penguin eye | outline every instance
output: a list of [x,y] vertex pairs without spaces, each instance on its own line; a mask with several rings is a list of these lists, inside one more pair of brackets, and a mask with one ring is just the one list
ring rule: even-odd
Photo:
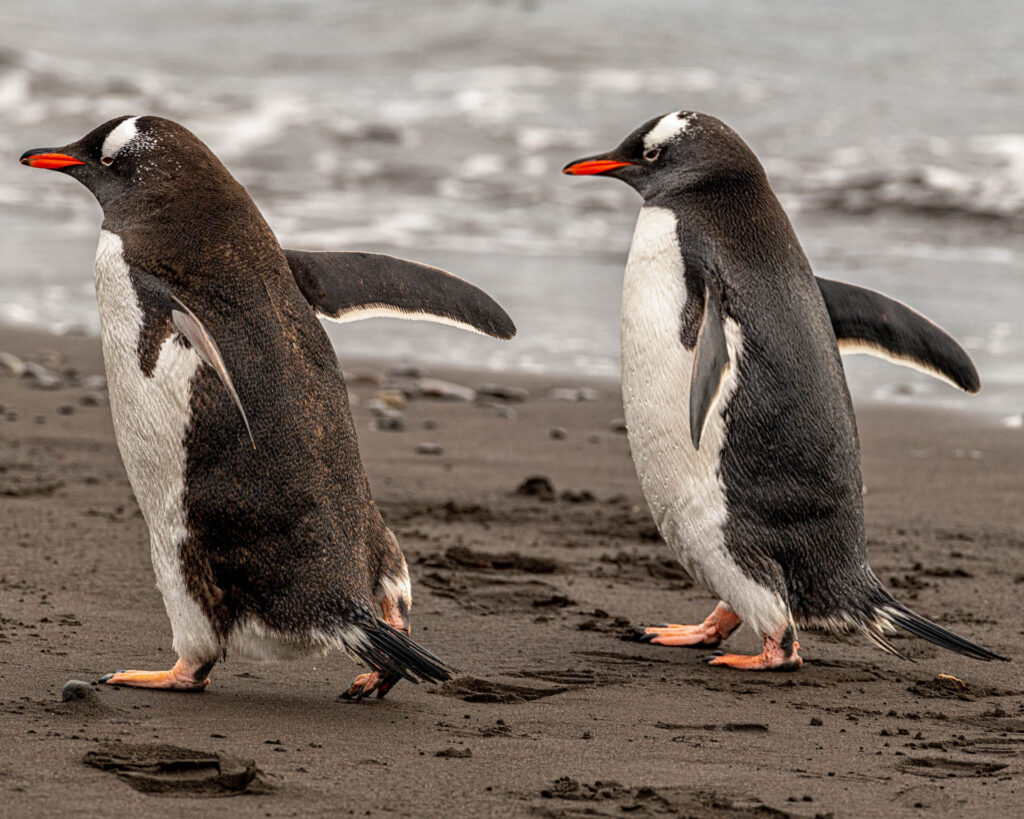
[[646,160],[653,162],[659,157],[660,153],[660,149],[655,148],[646,151],[643,155]]
[[109,166],[114,162],[113,157],[109,156],[103,156],[100,160],[101,164],[105,166]]

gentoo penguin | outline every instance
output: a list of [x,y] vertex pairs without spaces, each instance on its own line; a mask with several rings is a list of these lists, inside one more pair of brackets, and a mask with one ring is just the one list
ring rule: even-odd
[[722,600],[701,625],[668,625],[645,629],[641,639],[657,644],[716,647],[744,622],[763,636],[763,652],[755,656],[716,653],[707,659],[712,665],[755,670],[795,670],[802,665],[795,634],[797,625],[840,631],[858,629],[882,649],[900,654],[885,637],[898,627],[943,647],[983,660],[999,656],[927,620],[892,598],[867,563],[858,436],[839,350],[868,351],[923,369],[973,393],[980,387],[976,372],[965,352],[940,328],[906,306],[872,291],[814,277],[794,232],[755,155],[738,135],[713,116],[683,111],[649,120],[611,151],[567,164],[564,174],[612,176],[629,184],[644,198],[624,275],[621,337],[623,394],[629,441],[642,488],[659,531],[689,573]]
[[154,571],[171,623],[177,662],[169,671],[119,671],[102,679],[108,684],[202,691],[217,659],[230,651],[266,661],[339,647],[370,667],[346,692],[357,699],[374,691],[381,697],[400,679],[435,681],[449,678],[449,667],[409,638],[410,581],[404,556],[374,504],[361,461],[341,369],[317,315],[344,321],[369,315],[427,317],[508,339],[516,330],[506,313],[481,290],[441,270],[372,254],[316,253],[283,250],[250,197],[205,144],[183,126],[157,116],[117,117],[63,148],[27,150],[21,163],[61,171],[87,186],[104,210],[94,273],[110,402],[118,445],[132,486],[150,531]]

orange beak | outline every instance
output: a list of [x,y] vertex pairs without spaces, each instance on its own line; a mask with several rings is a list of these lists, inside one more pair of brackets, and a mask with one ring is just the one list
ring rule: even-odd
[[20,157],[20,163],[31,167],[56,170],[71,166],[85,164],[84,162],[69,155],[61,153],[28,151]]
[[562,172],[569,175],[592,175],[605,173],[614,169],[627,166],[634,163],[605,159],[591,159],[578,161],[571,163],[564,168]]

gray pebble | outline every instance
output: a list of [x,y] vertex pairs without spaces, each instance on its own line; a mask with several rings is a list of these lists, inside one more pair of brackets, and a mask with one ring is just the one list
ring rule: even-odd
[[627,430],[625,419],[616,419],[609,422],[609,429],[615,433],[626,434]]
[[442,455],[444,451],[442,446],[440,444],[432,443],[420,443],[415,448],[416,454],[434,456],[438,456]]
[[565,439],[567,436],[567,432],[564,428],[560,427],[552,427],[549,431],[549,435],[552,439],[559,440]]
[[66,702],[73,700],[81,700],[94,698],[97,696],[95,690],[91,684],[84,681],[72,679],[66,682],[62,688],[61,693],[61,701]]
[[62,415],[69,415],[74,413],[75,409],[74,405],[67,403],[57,405],[56,410],[57,414]]
[[422,397],[440,400],[470,402],[476,400],[476,391],[465,386],[433,378],[421,378],[416,383]]
[[84,388],[90,390],[99,391],[106,390],[107,386],[107,380],[105,376],[101,375],[91,375],[81,378],[80,385]]
[[495,415],[500,418],[511,420],[518,418],[518,413],[513,408],[506,406],[497,406],[495,409]]
[[439,425],[438,421],[432,418],[427,419],[423,420],[421,425],[424,430],[432,430],[437,429]]
[[375,414],[375,425],[377,429],[391,431],[401,431],[405,429],[404,414],[398,410],[389,408],[385,408]]

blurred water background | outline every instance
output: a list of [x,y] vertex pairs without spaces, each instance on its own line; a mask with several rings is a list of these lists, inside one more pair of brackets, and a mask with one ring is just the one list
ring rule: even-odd
[[1007,414],[1024,410],[1024,17],[1016,0],[981,0],[970,4],[848,0],[844,3],[698,0],[651,0],[630,4],[600,0],[433,0],[429,2],[194,0],[147,2],[52,0],[45,5],[0,3],[0,249],[0,321],[97,332],[91,268],[100,213],[88,192],[56,174],[38,174],[16,164],[22,150],[72,141],[111,116],[153,113],[180,120],[206,141],[250,191],[286,247],[376,250],[441,265],[486,288],[511,312],[519,327],[519,337],[508,345],[436,325],[378,320],[328,328],[340,353],[412,358],[495,368],[617,377],[621,274],[639,201],[621,182],[561,177],[564,162],[609,147],[653,115],[682,108],[713,112],[739,131],[763,160],[817,273],[879,289],[906,301],[946,327],[969,349],[983,378],[982,396],[968,399],[937,381],[863,357],[845,359],[855,396],[944,404]]

